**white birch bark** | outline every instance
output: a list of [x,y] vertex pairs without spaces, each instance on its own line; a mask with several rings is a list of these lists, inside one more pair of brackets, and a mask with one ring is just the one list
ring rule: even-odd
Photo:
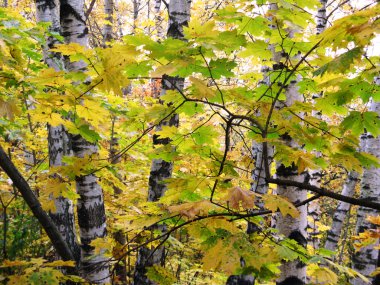
[[155,19],[155,24],[157,35],[158,40],[163,39],[164,35],[164,33],[162,25],[163,20],[161,14],[161,0],[155,0],[154,10],[155,14],[154,21]]
[[[154,285],[155,283],[147,278],[146,273],[146,268],[155,264],[163,264],[165,255],[165,248],[161,246],[157,248],[150,248],[144,247],[140,249],[138,253],[134,275],[134,285]],[[165,161],[161,159],[153,159],[149,178],[148,201],[157,201],[163,196],[167,188],[167,187],[163,181],[171,177],[174,163]],[[183,26],[187,26],[190,19],[190,14],[191,0],[171,0],[169,4],[169,24],[167,34],[168,37],[179,39],[183,39]],[[166,90],[183,90],[184,80],[185,79],[176,77],[163,76],[162,83],[161,95],[165,94]],[[158,128],[159,129],[166,125],[171,126],[178,126],[179,122],[178,114],[174,114],[171,118],[163,122]],[[167,144],[170,142],[168,138],[161,138],[154,135],[153,140],[153,145]],[[165,230],[161,228],[160,230]]]
[[[51,24],[49,30],[53,32],[60,33],[60,25],[59,18],[60,20],[59,7],[59,0],[36,0],[36,18],[37,22],[50,22]],[[62,64],[61,57],[54,53],[49,51],[58,41],[53,37],[48,37],[46,44],[43,48],[43,55],[45,63],[50,67],[56,70],[62,69]]]
[[[373,248],[380,242],[378,240],[376,243],[365,247],[354,253],[353,260],[353,269],[354,269],[362,274],[372,280],[369,276],[377,267],[379,251]],[[364,170],[361,185],[361,197],[376,202],[380,202],[380,168],[372,167]],[[375,226],[366,220],[367,216],[374,216],[379,215],[379,212],[375,210],[363,207],[359,207],[357,213],[356,233],[358,234],[368,230],[375,229]],[[365,147],[364,151],[376,156],[379,160],[380,156],[380,136],[375,137],[367,132],[367,135],[362,137]],[[380,117],[380,102],[371,101],[370,104],[369,111],[376,112]],[[356,278],[352,280],[352,285],[362,285],[367,284],[359,278]],[[380,85],[380,76],[375,79],[375,84]]]
[[141,1],[139,0],[133,0],[133,34],[135,33],[137,26],[137,20],[140,7],[141,3]]
[[[332,222],[331,227],[327,234],[326,242],[324,247],[329,250],[334,251],[337,249],[342,230],[347,214],[350,210],[351,206],[349,203],[342,202],[340,201],[337,206],[337,208],[334,213]],[[342,194],[346,196],[350,197],[354,196],[356,184],[358,183],[359,178],[359,174],[354,171],[350,171],[348,175],[347,179],[343,187]]]
[[[56,211],[53,213],[49,213],[51,218],[57,227],[73,254],[74,258],[78,261],[80,260],[80,249],[77,243],[77,238],[75,228],[75,222],[73,204],[72,200],[62,197],[55,197],[54,200]],[[71,147],[68,135],[64,127],[61,125],[56,127],[48,126],[48,137],[49,163],[50,167],[59,166],[63,166],[62,157],[71,155]],[[38,22],[51,22],[50,30],[59,33],[60,31],[59,0],[36,0],[36,17]],[[48,36],[46,46],[43,47],[43,54],[45,63],[50,67],[59,70],[62,66],[62,58],[57,54],[49,51],[58,41],[54,38]]]
[[[279,232],[286,237],[295,240],[299,245],[306,246],[307,242],[306,238],[307,216],[307,210],[305,205],[297,208],[300,214],[298,218],[294,218],[288,215],[284,217],[280,214],[277,215],[276,225]],[[277,285],[301,285],[306,283],[306,265],[296,259],[295,261],[284,262],[280,267],[281,273],[277,281]],[[291,180],[303,183],[307,182],[308,176],[306,172],[298,174],[298,168],[294,165],[287,167],[279,163],[276,170],[276,174],[279,179]],[[306,200],[307,196],[307,191],[295,187],[283,186],[277,185],[277,194],[293,203],[297,203]],[[289,85],[286,92],[286,105],[291,106],[296,101],[301,101],[302,97],[299,93],[296,85],[297,81],[292,81]],[[299,147],[289,135],[285,134],[282,138],[287,145],[291,147]]]
[[[320,209],[319,201],[315,200],[307,205],[308,221],[308,237],[307,235],[308,242],[314,249],[318,249],[320,244],[320,239],[318,235],[320,234],[318,227],[318,223],[320,219],[321,210]],[[327,20],[326,9],[327,0],[320,0],[321,5],[317,12],[316,19],[316,34],[318,35],[324,31],[326,27]],[[320,187],[322,176],[322,169],[309,170],[310,181],[309,179],[309,184],[313,186]],[[312,115],[317,118],[321,120],[322,115],[321,111],[313,110]],[[314,100],[320,97],[320,94],[313,94],[313,100]],[[315,154],[319,157],[322,155],[319,153]]]
[[109,22],[105,24],[103,28],[103,45],[106,46],[108,41],[109,43],[113,38],[113,25],[114,19],[113,21],[114,2],[117,0],[104,0],[104,12],[106,16],[105,20]]
[[[80,196],[77,203],[78,221],[80,230],[82,262],[81,267],[83,275],[89,282],[96,284],[104,284],[110,282],[110,277],[109,265],[107,259],[102,252],[96,255],[94,253],[94,249],[90,244],[94,239],[106,237],[106,220],[103,196],[102,190],[98,182],[98,178],[93,174],[81,176],[76,178],[76,183],[77,191]],[[84,0],[61,0],[60,16],[61,21],[62,35],[64,36],[66,43],[77,43],[85,47],[88,47],[88,29],[85,22],[84,11]],[[87,141],[79,135],[72,136],[72,148],[75,156],[81,158],[87,155],[93,155],[98,153],[97,146]],[[67,62],[67,69],[78,71],[85,70],[87,65],[83,62]]]
[[[253,141],[252,144],[252,158],[254,161],[254,166],[251,177],[252,179],[250,191],[263,195],[268,192],[268,184],[265,179],[265,173],[263,155],[263,144]],[[230,275],[225,285],[251,285],[255,284],[255,280],[254,276],[250,275]],[[248,222],[247,229],[247,234],[252,234],[258,232],[259,228],[256,224]],[[263,67],[262,71],[264,74],[264,80],[260,83],[270,85],[269,78],[267,75],[268,67]],[[264,210],[264,204],[261,198],[255,197],[255,204],[260,210]],[[273,160],[273,147],[268,145],[268,154],[269,166]],[[244,259],[241,260],[241,265],[244,266]]]

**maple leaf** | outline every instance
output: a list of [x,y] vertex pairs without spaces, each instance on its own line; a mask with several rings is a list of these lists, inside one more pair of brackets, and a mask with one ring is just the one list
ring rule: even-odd
[[247,210],[253,208],[254,206],[254,193],[251,191],[243,190],[243,189],[239,187],[235,187],[230,189],[227,195],[226,200],[231,208],[238,210],[240,209],[240,203],[243,208]]
[[378,225],[379,227],[380,223],[380,216],[368,216],[366,219],[373,224]]
[[204,201],[195,202],[191,202],[178,205],[169,206],[168,209],[171,213],[179,213],[191,219],[199,215],[203,214],[207,214],[210,210],[215,208],[215,205],[213,204],[208,200],[204,200]]
[[316,264],[312,264],[308,266],[308,277],[309,275],[313,284],[337,284],[338,278],[338,276],[332,271],[329,268],[325,267],[321,267]]
[[203,268],[205,270],[209,270],[213,269],[216,270],[218,269],[230,274],[234,272],[239,265],[240,256],[232,245],[233,243],[232,239],[227,242],[219,239],[215,246],[208,249],[205,253],[204,257],[202,258]]
[[268,195],[263,195],[263,200],[266,208],[272,211],[272,212],[276,212],[278,209],[283,216],[289,215],[294,218],[296,218],[300,215],[297,209],[291,202],[284,198],[280,196],[276,195],[272,195],[266,194]]

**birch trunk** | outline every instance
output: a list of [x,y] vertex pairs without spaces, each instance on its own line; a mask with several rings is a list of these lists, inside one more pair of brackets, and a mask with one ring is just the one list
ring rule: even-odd
[[[348,203],[343,202],[339,202],[336,210],[333,216],[332,224],[330,229],[327,234],[326,242],[324,247],[334,252],[337,248],[343,226],[345,218],[347,217],[347,213],[350,211],[351,205]],[[359,179],[359,174],[353,171],[349,173],[347,179],[342,191],[342,195],[350,197],[354,195],[356,185]]]
[[[265,173],[263,155],[263,144],[253,141],[252,144],[252,158],[255,162],[251,177],[252,177],[252,181],[250,191],[263,195],[268,192],[268,184],[265,179]],[[255,278],[251,275],[230,275],[225,285],[255,285]],[[248,222],[247,229],[247,234],[252,234],[258,232],[259,228],[256,224]],[[262,83],[270,86],[269,77],[265,74],[268,70],[268,67],[263,67],[262,71],[264,74],[264,79]],[[255,204],[260,210],[264,210],[264,205],[262,199],[255,198]],[[273,157],[273,147],[268,147],[268,154],[269,164],[271,164]],[[241,260],[242,266],[244,265],[244,260]]]
[[[90,282],[97,284],[102,284],[110,282],[110,273],[107,258],[103,255],[102,251],[95,256],[94,249],[90,244],[94,239],[106,237],[106,219],[102,189],[98,183],[98,178],[93,174],[81,176],[76,178],[76,183],[77,191],[80,196],[77,203],[78,221],[81,236],[82,270],[83,276]],[[84,0],[61,0],[61,23],[62,33],[67,43],[77,43],[86,47],[88,46],[88,29],[85,23],[84,8]],[[88,142],[82,136],[76,135],[72,137],[72,148],[75,156],[81,158],[87,155],[96,155],[98,152],[97,146]],[[67,62],[67,70],[86,71],[86,64],[83,62]]]
[[[306,235],[307,219],[307,210],[305,205],[298,208],[300,214],[298,218],[293,218],[288,215],[285,217],[278,213],[276,224],[279,231],[282,234],[286,237],[294,240],[299,244],[306,247],[307,243]],[[278,285],[303,285],[306,281],[306,265],[296,259],[295,261],[285,262],[280,266],[281,274],[277,282]],[[277,166],[276,174],[279,179],[293,180],[304,184],[308,178],[308,174],[305,172],[298,174],[298,168],[294,165],[287,167],[281,164]],[[307,191],[295,187],[283,186],[277,185],[277,194],[287,199],[293,203],[297,203],[306,200],[307,196]],[[297,81],[292,81],[287,89],[286,96],[287,94],[286,105],[291,106],[296,101],[301,101],[302,97],[299,93],[296,85]],[[299,147],[289,135],[285,134],[282,138],[287,145],[293,147]]]
[[163,39],[164,35],[164,30],[163,32],[162,24],[163,20],[161,14],[161,0],[155,0],[154,10],[155,14],[155,19],[154,17],[157,36],[158,40]]
[[108,41],[109,43],[113,38],[113,21],[114,1],[116,0],[104,0],[104,12],[106,16],[105,20],[108,22],[104,25],[103,32],[103,45],[106,46]]
[[140,0],[133,0],[133,34],[135,34],[137,26],[137,20],[140,7]]
[[[374,279],[368,276],[377,268],[378,255],[379,255],[378,250],[374,248],[379,242],[377,241],[376,243],[363,248],[354,254],[353,259],[353,268],[371,280]],[[364,170],[361,185],[361,198],[363,198],[376,202],[380,201],[379,194],[380,196],[380,168],[372,167]],[[375,216],[379,214],[378,211],[363,207],[359,207],[357,213],[356,233],[358,234],[368,230],[375,229],[375,226],[366,220],[367,216]],[[364,152],[365,151],[375,156],[379,159],[380,157],[380,136],[375,137],[367,132],[367,136],[361,136],[365,146]],[[376,112],[380,117],[380,102],[371,101],[370,104],[369,111]],[[362,285],[367,284],[362,279],[357,278],[351,281],[353,285]],[[380,77],[376,77],[374,82],[378,85],[380,85]]]
[[[165,161],[161,159],[153,159],[149,178],[148,201],[157,201],[163,196],[167,188],[167,187],[163,181],[171,177],[174,163]],[[142,285],[146,284],[151,285],[156,284],[146,277],[146,268],[155,264],[163,264],[165,255],[165,250],[163,246],[149,249],[145,247],[140,249],[138,253],[134,277],[134,285]],[[191,0],[171,0],[169,6],[169,22],[167,36],[178,39],[183,39],[183,26],[187,26],[190,19],[190,12]],[[161,94],[165,94],[166,90],[182,90],[184,85],[184,79],[176,77],[163,76]],[[164,126],[178,126],[179,122],[178,114],[174,114],[170,119],[163,122],[157,129],[161,129]],[[153,145],[167,144],[170,142],[168,138],[160,138],[154,135],[153,140]]]
[[[318,224],[320,217],[321,212],[319,202],[320,201],[316,200],[307,205],[308,221],[308,244],[312,246],[315,250],[319,248],[320,242]],[[327,0],[320,0],[321,6],[318,10],[316,17],[316,24],[317,22],[316,31],[317,36],[324,31],[326,27],[327,20],[326,9]],[[320,187],[322,176],[322,171],[323,170],[319,169],[309,171],[310,181],[309,179],[309,184],[313,186]],[[313,110],[312,114],[316,119],[321,119],[322,115],[321,111],[317,111]],[[313,94],[313,100],[314,100],[320,97],[320,94]],[[319,153],[315,154],[319,157],[322,155]]]
[[[80,249],[77,243],[77,238],[75,228],[75,222],[73,206],[73,202],[69,199],[62,197],[55,197],[54,200],[56,211],[53,213],[49,213],[51,218],[66,242],[72,252],[74,257],[77,262],[80,260]],[[65,129],[62,125],[57,127],[48,126],[48,137],[49,163],[50,167],[59,166],[63,166],[62,158],[71,154],[71,147],[69,138]],[[50,30],[58,33],[60,32],[59,13],[59,4],[58,0],[36,0],[36,17],[38,22],[51,22]],[[48,66],[57,70],[61,69],[62,65],[62,59],[58,54],[50,52],[49,49],[53,47],[58,41],[52,37],[48,37],[46,45],[43,50],[44,61]]]

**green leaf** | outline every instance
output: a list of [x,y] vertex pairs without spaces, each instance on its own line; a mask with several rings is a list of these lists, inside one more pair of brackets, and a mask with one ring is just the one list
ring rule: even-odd
[[358,58],[362,53],[362,48],[358,47],[356,47],[344,53],[323,66],[314,72],[315,77],[316,76],[320,75],[322,76],[326,73],[347,73],[350,71],[350,67],[354,60]]
[[91,143],[95,143],[102,138],[100,136],[96,131],[90,129],[90,126],[88,125],[82,125],[78,128],[79,132],[79,133],[83,138]]
[[343,132],[350,130],[353,135],[359,135],[367,131],[371,133],[372,135],[377,136],[380,134],[380,120],[376,112],[364,112],[362,113],[357,111],[353,111],[342,121],[341,125]]
[[176,281],[176,277],[169,271],[165,268],[156,264],[152,265],[154,266],[148,268],[147,270],[147,274],[146,274],[149,279],[156,282],[160,285],[171,285]]

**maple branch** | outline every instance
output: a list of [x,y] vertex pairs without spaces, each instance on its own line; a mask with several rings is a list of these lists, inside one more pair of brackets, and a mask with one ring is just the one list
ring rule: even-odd
[[[142,247],[146,246],[151,243],[158,240],[162,240],[163,238],[167,237],[174,232],[179,229],[185,226],[195,222],[211,218],[220,217],[237,217],[230,220],[230,222],[240,219],[244,219],[252,217],[266,215],[274,213],[281,212],[278,210],[274,212],[270,210],[261,210],[257,211],[252,211],[246,214],[242,214],[234,212],[218,213],[209,214],[205,216],[196,216],[195,218],[185,221],[181,224],[172,228],[166,232],[156,237],[152,238],[148,240],[143,243],[136,246],[123,253],[123,255],[117,259],[117,264],[126,256]],[[321,195],[317,194],[303,201],[293,204],[297,208],[318,199]],[[162,222],[161,220],[149,226],[150,227],[154,226]],[[122,247],[124,248],[128,246],[128,243]],[[113,261],[113,258],[110,258],[109,261]],[[171,218],[178,216],[176,215]]]
[[220,88],[215,79],[212,73],[211,68],[204,55],[202,52],[202,46],[200,46],[199,49],[200,54],[204,61],[206,65],[210,75],[211,80],[212,80],[215,85],[217,89],[220,94],[223,106],[225,105],[225,103],[223,93]]
[[33,214],[37,219],[45,231],[54,247],[63,260],[66,261],[72,260],[75,261],[73,254],[65,241],[53,222],[48,215],[42,208],[41,204],[37,198],[34,194],[29,185],[18,170],[13,163],[9,158],[1,146],[0,147],[0,165],[1,167],[9,177],[12,181],[14,186],[18,189],[22,196],[25,201],[31,210]]
[[90,5],[85,14],[85,20],[86,22],[89,16],[92,11],[95,4],[96,0],[92,0],[92,3],[91,1]]
[[377,210],[380,210],[380,203],[373,202],[367,199],[360,199],[347,196],[339,194],[322,187],[313,186],[307,183],[298,182],[296,181],[271,178],[266,178],[267,183],[273,183],[279,185],[285,186],[296,187],[300,189],[308,190],[319,194],[322,196],[330,197],[336,200],[345,202],[350,204],[355,205],[361,206]]

